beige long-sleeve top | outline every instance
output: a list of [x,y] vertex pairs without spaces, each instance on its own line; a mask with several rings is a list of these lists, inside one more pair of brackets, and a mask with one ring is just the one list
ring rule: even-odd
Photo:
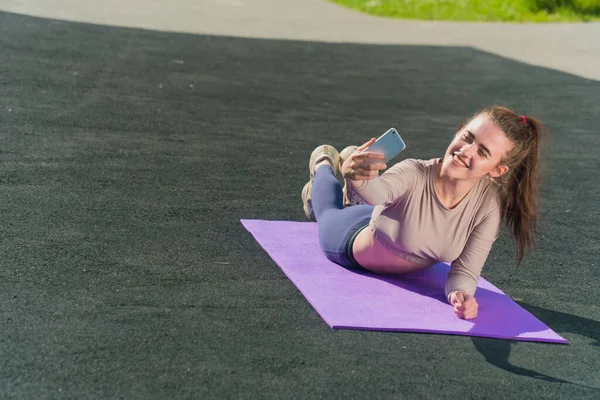
[[462,290],[471,295],[475,293],[478,279],[492,245],[498,235],[501,216],[498,192],[500,188],[489,179],[482,179],[475,185],[456,207],[448,209],[439,200],[434,188],[434,175],[439,159],[423,160],[408,159],[396,164],[387,170],[377,179],[366,181],[354,189],[367,203],[375,206],[369,226],[377,240],[396,255],[419,264],[428,265],[441,261],[452,262],[445,286],[446,298],[455,290]]

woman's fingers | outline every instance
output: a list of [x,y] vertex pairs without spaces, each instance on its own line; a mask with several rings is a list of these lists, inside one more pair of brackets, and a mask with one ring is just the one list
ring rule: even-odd
[[353,168],[358,169],[370,170],[374,170],[378,171],[386,168],[386,164],[381,162],[378,161],[380,160],[362,160],[358,159],[360,160],[354,160],[354,164]]
[[372,170],[357,169],[353,169],[344,176],[352,180],[370,180],[375,178],[379,175],[377,170],[372,171]]
[[464,295],[465,299],[462,303],[458,302],[454,304],[455,308],[454,310],[456,315],[460,318],[468,320],[476,317],[478,312],[478,304],[474,296]]
[[375,138],[371,138],[371,139],[362,145],[357,148],[357,152],[361,152],[369,146],[376,140]]
[[454,311],[457,316],[462,319],[472,319],[476,317],[478,312],[478,304],[476,300],[473,296],[461,291],[456,291],[451,295],[450,302],[454,307]]
[[356,154],[352,156],[352,167],[354,168],[370,170],[375,170],[379,171],[387,168],[386,164],[383,161],[384,157],[383,154],[375,153],[364,153],[360,154]]
[[353,174],[352,179],[355,180],[370,180],[375,178],[379,175],[378,170],[377,170],[358,169],[353,171]]
[[366,152],[362,153],[358,152],[356,152],[350,157],[352,158],[359,161],[364,162],[371,162],[380,161],[385,159],[385,157],[382,153],[370,152]]
[[375,178],[379,175],[379,171],[385,169],[386,165],[382,163],[361,162],[357,160],[352,160],[347,167],[343,174],[353,180],[366,180]]
[[365,152],[361,152],[375,141],[374,137],[361,146],[352,154],[345,161],[342,166],[342,173],[344,177],[353,180],[369,180],[379,176],[379,171],[387,168],[386,164],[383,161],[385,157],[382,153]]

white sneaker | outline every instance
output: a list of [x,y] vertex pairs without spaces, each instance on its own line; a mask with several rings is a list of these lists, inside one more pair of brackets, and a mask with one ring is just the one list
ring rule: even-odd
[[337,150],[331,145],[320,145],[312,152],[309,163],[310,179],[304,187],[301,196],[303,203],[303,208],[306,215],[310,220],[315,221],[316,220],[312,206],[312,185],[314,180],[315,168],[316,164],[326,159],[329,160],[333,168],[334,174],[336,174],[340,164],[339,159],[340,156]]

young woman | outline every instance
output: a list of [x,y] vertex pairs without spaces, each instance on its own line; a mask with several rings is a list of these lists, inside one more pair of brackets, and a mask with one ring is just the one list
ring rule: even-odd
[[[458,131],[441,159],[423,160],[408,159],[396,164],[379,176],[379,172],[386,169],[382,154],[363,151],[376,139],[371,140],[357,148],[346,148],[341,155],[330,145],[321,145],[314,150],[309,163],[310,179],[302,191],[304,210],[309,218],[318,222],[320,246],[330,260],[346,268],[363,268],[376,273],[392,274],[409,272],[429,267],[440,261],[452,261],[445,287],[446,296],[458,317],[468,319],[476,318],[478,306],[474,296],[479,275],[493,243],[498,235],[500,224],[504,223],[515,239],[519,264],[527,250],[531,250],[536,230],[541,143],[546,131],[542,124],[533,117],[521,116],[502,106],[493,106],[480,111]],[[367,204],[344,207],[344,200],[357,195]],[[339,168],[346,182],[343,190],[336,177]]]

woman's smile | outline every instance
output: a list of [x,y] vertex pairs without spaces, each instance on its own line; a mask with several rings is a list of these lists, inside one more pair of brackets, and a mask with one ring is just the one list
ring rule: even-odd
[[452,157],[453,163],[456,166],[462,168],[466,168],[468,169],[469,167],[465,161],[464,162],[463,158],[456,153],[454,153]]

